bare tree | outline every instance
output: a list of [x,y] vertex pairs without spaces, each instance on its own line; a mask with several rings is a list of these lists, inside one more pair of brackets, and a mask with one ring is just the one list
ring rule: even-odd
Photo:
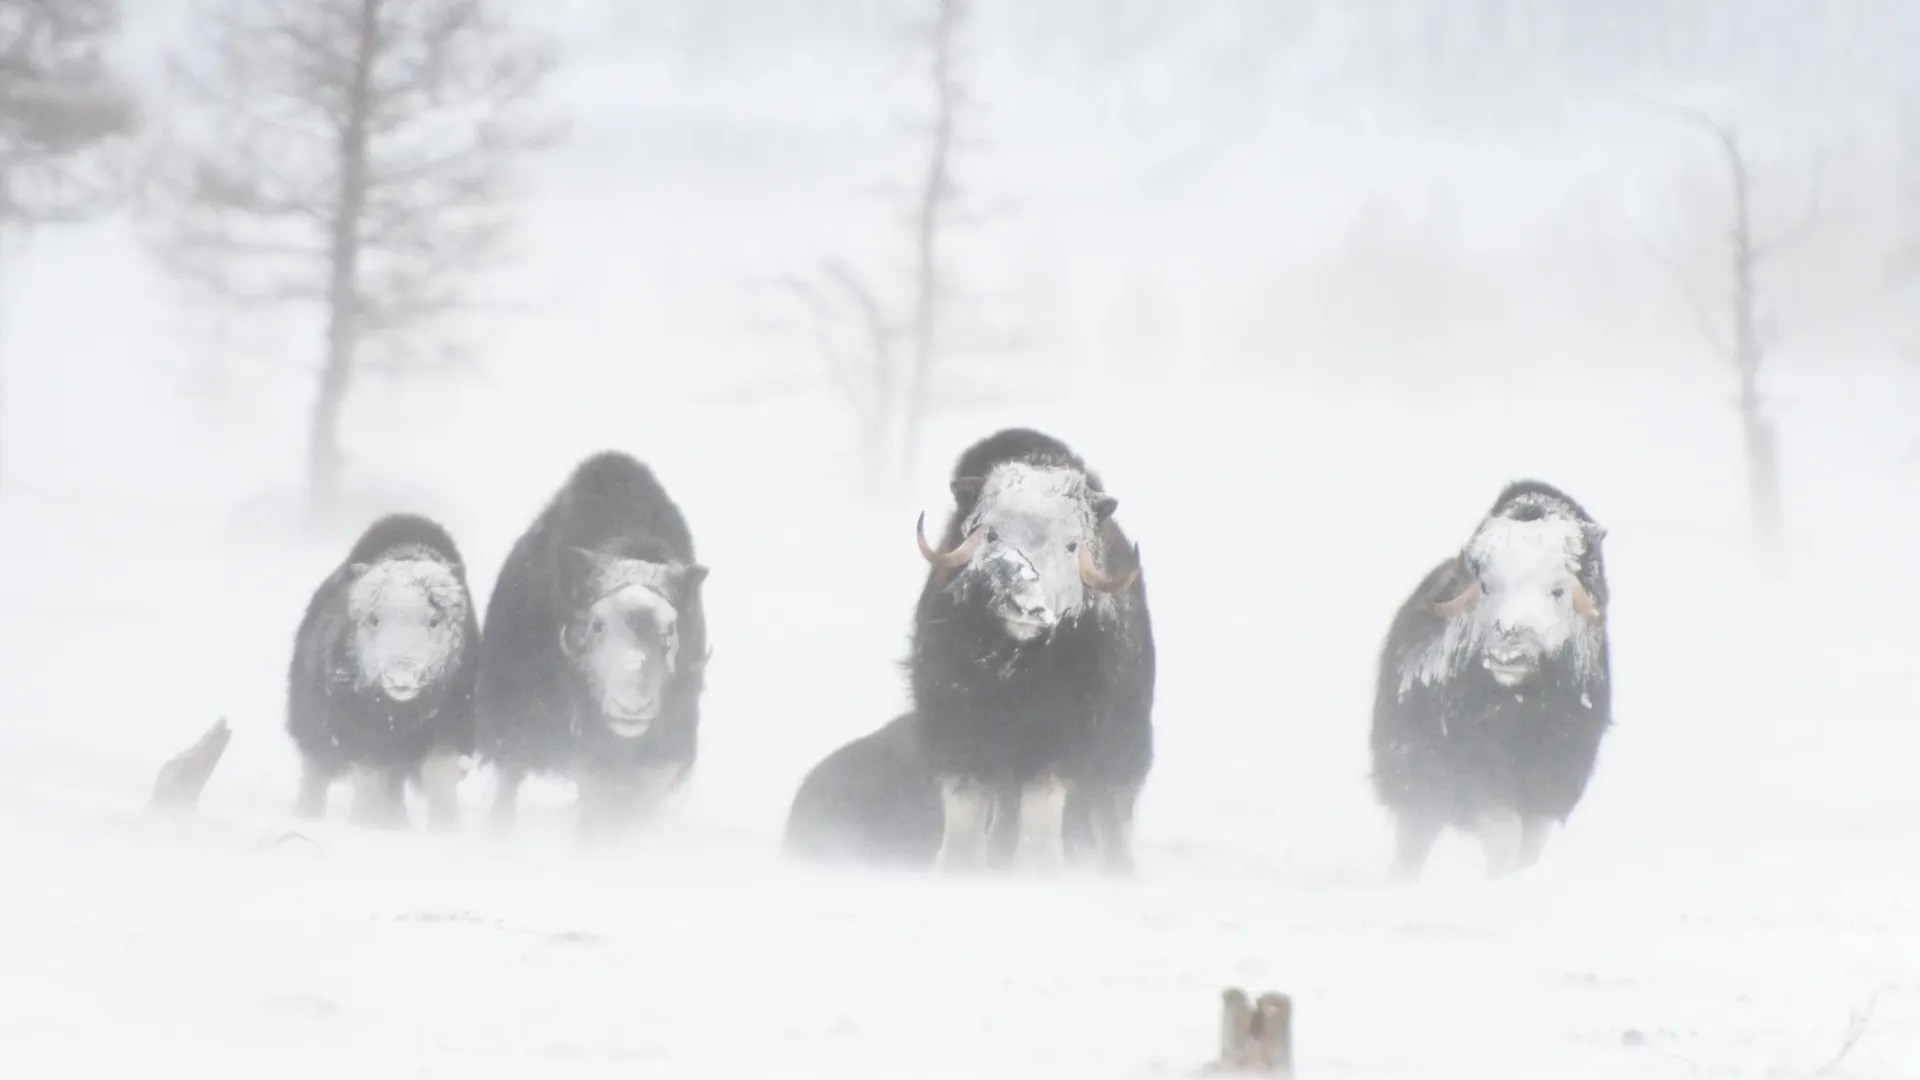
[[[974,296],[957,281],[949,250],[958,229],[981,222],[983,213],[965,207],[955,162],[968,141],[961,131],[965,110],[973,100],[962,73],[959,45],[975,0],[930,0],[931,17],[914,32],[927,57],[926,81],[932,105],[930,117],[914,125],[915,134],[924,139],[924,153],[904,222],[908,269],[895,289],[886,289],[842,258],[824,259],[813,273],[785,277],[776,286],[802,309],[829,382],[853,414],[859,447],[866,462],[868,492],[877,495],[898,491],[915,474],[926,419],[940,406],[954,402],[995,400],[995,395],[959,386],[947,362],[963,355],[1009,354],[1026,346],[1024,336],[981,319]],[[810,377],[775,388],[774,392],[803,389],[818,382]]]
[[123,193],[125,155],[138,118],[130,89],[113,76],[104,53],[120,27],[117,0],[0,0],[0,229],[6,232],[43,225],[83,221],[112,210]]
[[152,191],[150,240],[169,268],[223,302],[249,306],[309,305],[321,311],[324,347],[309,424],[306,468],[310,506],[322,510],[340,493],[342,413],[357,375],[377,370],[429,375],[459,368],[467,358],[447,337],[446,318],[478,309],[477,272],[504,259],[511,221],[508,197],[523,153],[549,144],[558,131],[538,110],[536,96],[555,61],[551,39],[507,20],[505,0],[233,0],[204,14],[205,56],[175,59],[174,76],[195,124],[177,133],[177,164]]
[[1649,251],[1665,266],[1680,289],[1699,328],[1709,345],[1731,365],[1738,382],[1737,407],[1741,415],[1751,510],[1768,568],[1777,571],[1783,565],[1784,551],[1777,428],[1767,414],[1758,379],[1775,338],[1772,320],[1761,314],[1756,277],[1766,262],[1808,233],[1818,221],[1821,195],[1821,171],[1816,160],[1805,213],[1793,226],[1763,239],[1753,220],[1753,182],[1751,165],[1736,128],[1696,109],[1668,106],[1666,110],[1709,134],[1716,143],[1727,172],[1731,205],[1727,253],[1731,287],[1718,311],[1708,295],[1695,285],[1678,262],[1648,243]]

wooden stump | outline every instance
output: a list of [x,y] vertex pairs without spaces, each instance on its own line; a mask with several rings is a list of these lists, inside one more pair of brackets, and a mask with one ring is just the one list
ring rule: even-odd
[[1292,1003],[1289,996],[1275,992],[1262,993],[1257,999],[1250,999],[1246,991],[1236,986],[1222,992],[1221,1046],[1219,1059],[1208,1071],[1251,1074],[1292,1078]]
[[232,733],[225,718],[221,718],[192,745],[162,766],[154,784],[150,804],[153,808],[165,811],[185,812],[193,809],[213,770],[223,755]]

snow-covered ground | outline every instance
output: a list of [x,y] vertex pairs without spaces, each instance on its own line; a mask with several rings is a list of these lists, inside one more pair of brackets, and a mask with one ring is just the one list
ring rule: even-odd
[[[29,485],[0,498],[0,848],[7,856],[0,940],[0,1073],[40,1077],[183,1069],[196,1076],[1124,1077],[1186,1074],[1214,1056],[1218,990],[1231,983],[1295,996],[1301,1078],[1809,1077],[1840,1049],[1853,1012],[1875,1002],[1867,1030],[1834,1077],[1920,1077],[1920,793],[1916,785],[1917,517],[1889,395],[1836,376],[1798,388],[1785,430],[1795,563],[1788,583],[1763,585],[1746,541],[1736,433],[1710,370],[1697,381],[1584,380],[1402,390],[1328,384],[1112,397],[941,421],[915,491],[933,517],[945,512],[944,467],[967,441],[1003,423],[1033,423],[1069,439],[1104,473],[1147,562],[1159,653],[1159,761],[1141,808],[1138,880],[954,880],[808,871],[776,853],[787,801],[804,770],[834,746],[894,715],[908,618],[922,568],[909,534],[920,503],[873,508],[836,493],[837,420],[814,404],[657,410],[644,426],[586,412],[574,426],[410,466],[465,548],[483,601],[504,551],[580,453],[614,444],[654,462],[689,514],[705,561],[715,650],[697,781],[667,822],[623,850],[587,854],[570,841],[565,789],[542,788],[520,836],[387,834],[291,821],[296,759],[280,727],[282,676],[301,605],[351,536],[300,539],[156,495]],[[1587,801],[1531,874],[1495,885],[1478,880],[1476,848],[1449,839],[1422,885],[1384,886],[1389,827],[1365,789],[1365,734],[1374,651],[1394,606],[1436,557],[1460,542],[1503,481],[1523,474],[1561,483],[1608,526],[1618,718]],[[154,820],[142,808],[157,766],[223,714],[236,736],[192,820]],[[469,811],[484,805],[491,778],[479,773],[462,790]]]

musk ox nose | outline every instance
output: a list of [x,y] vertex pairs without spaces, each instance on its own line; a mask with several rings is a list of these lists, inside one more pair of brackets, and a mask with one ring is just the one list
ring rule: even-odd
[[1021,618],[1045,625],[1051,625],[1055,620],[1054,613],[1044,600],[1034,597],[1014,598],[1011,606],[1017,615]]
[[424,664],[411,661],[399,661],[388,665],[383,669],[380,682],[389,697],[404,701],[418,695],[425,687],[427,680],[427,670]]

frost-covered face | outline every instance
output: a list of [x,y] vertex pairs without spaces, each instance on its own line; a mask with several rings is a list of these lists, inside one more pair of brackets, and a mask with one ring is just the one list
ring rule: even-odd
[[1544,500],[1521,500],[1486,520],[1463,551],[1463,560],[1469,572],[1448,582],[1450,595],[1429,597],[1430,609],[1441,616],[1472,619],[1472,639],[1478,642],[1479,663],[1503,686],[1518,687],[1536,677],[1544,663],[1572,646],[1576,661],[1591,661],[1603,615],[1576,573],[1584,555],[1605,533],[1599,526],[1580,520]]
[[444,676],[462,644],[469,599],[453,569],[438,559],[409,556],[353,565],[347,606],[352,629],[352,649],[358,685],[362,688],[377,687],[388,699],[402,704],[420,697]]
[[654,563],[574,549],[573,556],[585,564],[583,582],[573,614],[561,627],[561,648],[584,678],[606,726],[624,739],[644,736],[661,714],[668,682],[681,665],[678,599],[687,595],[707,574],[706,567]]
[[921,554],[937,568],[959,571],[948,587],[960,596],[983,589],[988,605],[1008,636],[1022,643],[1040,638],[1080,611],[1093,591],[1114,592],[1130,586],[1138,570],[1119,577],[1108,576],[1099,566],[1099,526],[1117,509],[1117,498],[1088,488],[1084,475],[1076,471],[1007,463],[995,468],[984,481],[963,479],[952,482],[956,500],[963,504],[976,498],[974,508],[961,525],[965,540],[948,554],[935,553],[920,534]]

